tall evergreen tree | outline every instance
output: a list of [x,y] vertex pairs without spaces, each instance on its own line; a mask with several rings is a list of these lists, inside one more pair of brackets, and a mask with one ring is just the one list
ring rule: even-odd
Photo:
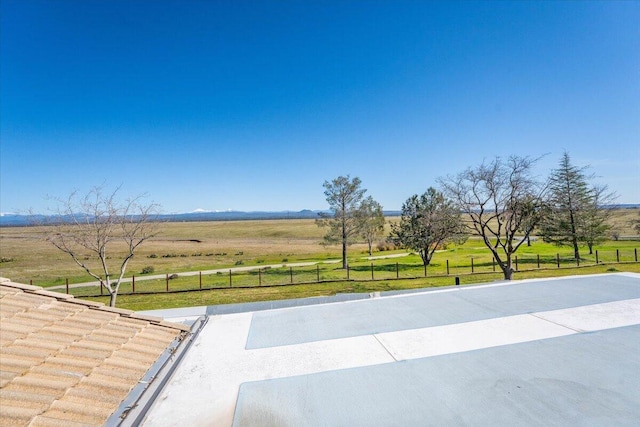
[[572,164],[569,155],[566,151],[560,160],[559,167],[552,171],[549,182],[549,188],[548,209],[540,227],[542,236],[545,241],[561,245],[573,247],[575,260],[580,258],[579,243],[585,243],[592,249],[593,245],[604,237],[608,229],[606,222],[607,215],[603,207],[604,203],[613,199],[613,194],[606,193],[606,187],[589,187],[588,180],[593,177],[585,174],[588,167],[578,167]]

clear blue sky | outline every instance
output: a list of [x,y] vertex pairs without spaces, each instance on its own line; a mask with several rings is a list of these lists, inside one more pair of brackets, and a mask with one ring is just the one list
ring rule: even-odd
[[640,203],[640,2],[590,2],[270,1],[1,0],[0,212],[47,211],[47,196],[63,196],[104,183],[109,189],[123,184],[122,195],[146,193],[168,213],[197,210],[277,210],[326,209],[322,182],[347,174],[360,177],[367,191],[387,209],[398,209],[407,198],[436,184],[437,177],[458,172],[499,155],[546,155],[538,164],[540,176],[546,176],[567,150],[576,166],[586,165],[626,203]]

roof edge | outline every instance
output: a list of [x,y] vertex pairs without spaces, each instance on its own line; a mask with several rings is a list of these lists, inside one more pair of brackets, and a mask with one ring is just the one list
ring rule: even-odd
[[123,317],[128,317],[145,321],[158,326],[178,330],[182,332],[190,332],[191,328],[187,325],[179,323],[168,322],[162,318],[136,313],[135,311],[107,306],[104,303],[81,299],[69,294],[46,290],[46,288],[32,285],[13,282],[7,278],[0,278],[0,286],[18,289],[25,293],[37,295],[56,299],[61,302],[83,305],[90,309],[105,312],[109,312],[117,314]]
[[174,340],[170,346],[166,349],[138,383],[121,403],[117,410],[108,418],[104,425],[108,427],[122,426],[127,427],[139,426],[145,419],[149,410],[154,404],[157,398],[171,378],[182,359],[208,320],[208,316],[200,316],[193,324],[189,333],[182,335]]

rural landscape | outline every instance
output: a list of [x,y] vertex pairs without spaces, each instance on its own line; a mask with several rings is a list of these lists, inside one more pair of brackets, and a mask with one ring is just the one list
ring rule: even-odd
[[586,166],[576,166],[567,151],[544,181],[534,176],[532,170],[538,159],[515,156],[496,159],[438,179],[438,189],[430,186],[422,195],[414,194],[403,203],[399,216],[385,217],[382,205],[370,196],[359,177],[342,176],[323,182],[328,209],[317,213],[315,218],[187,222],[165,221],[158,214],[158,206],[141,196],[122,200],[119,187],[111,191],[96,186],[86,194],[71,193],[67,199],[59,199],[55,215],[33,217],[29,227],[0,227],[2,277],[102,302],[112,306],[141,310],[324,296],[353,292],[364,293],[494,281],[603,272],[639,271],[637,243],[640,239],[640,209],[614,205],[616,196],[606,185],[594,184]]
[[[372,292],[454,285],[457,276],[462,284],[490,282],[503,279],[502,274],[495,270],[491,255],[478,238],[470,238],[462,245],[450,244],[437,250],[425,276],[422,260],[415,252],[397,248],[382,239],[374,246],[373,256],[369,256],[367,244],[361,241],[349,247],[349,281],[340,264],[340,246],[323,245],[324,230],[308,219],[215,221],[201,222],[162,222],[158,235],[142,245],[131,262],[118,301],[118,307],[139,310],[297,298],[356,292]],[[570,247],[559,247],[532,236],[531,246],[523,245],[518,253],[519,266],[514,279],[598,273],[617,271],[640,272],[637,254],[640,237],[632,226],[640,213],[638,208],[616,209],[610,219],[612,227],[620,231],[618,240],[610,238],[597,246],[598,256],[585,252],[578,267]],[[17,282],[57,288],[57,292],[65,292],[65,281],[71,284],[90,282],[92,278],[79,269],[66,255],[42,239],[43,231],[40,227],[1,227],[0,232],[0,245],[2,252],[0,275]],[[98,287],[69,288],[71,294],[108,303],[108,295],[101,296]],[[126,254],[126,247],[115,244],[110,257],[121,258]],[[176,276],[168,281],[170,293],[166,293],[167,279],[144,280],[146,275]],[[399,221],[400,217],[389,217],[385,226],[385,235],[391,231],[391,225]],[[135,291],[141,295],[128,295],[133,291],[130,280],[133,275],[138,280]],[[222,270],[216,273],[200,276],[183,273]],[[231,287],[229,283],[229,270],[234,270]],[[211,290],[199,290],[201,282],[203,288],[216,288]],[[237,271],[239,267],[249,267],[244,271]]]
[[0,426],[272,427],[505,426],[640,426],[640,86],[638,82],[640,1],[616,0],[567,1],[264,0],[216,1],[190,0],[0,0]]

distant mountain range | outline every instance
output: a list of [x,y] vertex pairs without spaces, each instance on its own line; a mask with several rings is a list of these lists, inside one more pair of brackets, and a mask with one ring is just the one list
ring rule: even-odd
[[[187,213],[159,214],[158,221],[179,222],[210,221],[260,220],[297,219],[313,219],[318,218],[320,213],[328,213],[328,211],[310,210],[305,209],[300,211],[252,211],[248,212],[242,211],[199,211]],[[8,213],[2,213],[0,216],[0,227],[15,226],[28,226],[37,223],[45,223],[54,220],[60,220],[64,221],[64,217],[60,217],[40,215],[23,215]],[[614,207],[624,209],[631,208],[640,208],[640,204],[621,204]],[[400,216],[401,212],[395,210],[383,211],[386,217]]]
[[[162,214],[158,215],[158,220],[162,221],[175,222],[214,221],[255,220],[299,219],[313,219],[318,218],[320,213],[329,211],[300,210],[302,211],[279,211],[275,212],[255,211],[250,212],[236,211],[220,211],[212,212],[200,211],[188,213]],[[5,213],[0,216],[0,227],[5,226],[27,226],[36,223],[42,223],[51,222],[51,220],[60,220],[64,221],[64,217],[59,217],[39,215],[34,216]],[[384,211],[384,216],[399,216],[401,211]]]

